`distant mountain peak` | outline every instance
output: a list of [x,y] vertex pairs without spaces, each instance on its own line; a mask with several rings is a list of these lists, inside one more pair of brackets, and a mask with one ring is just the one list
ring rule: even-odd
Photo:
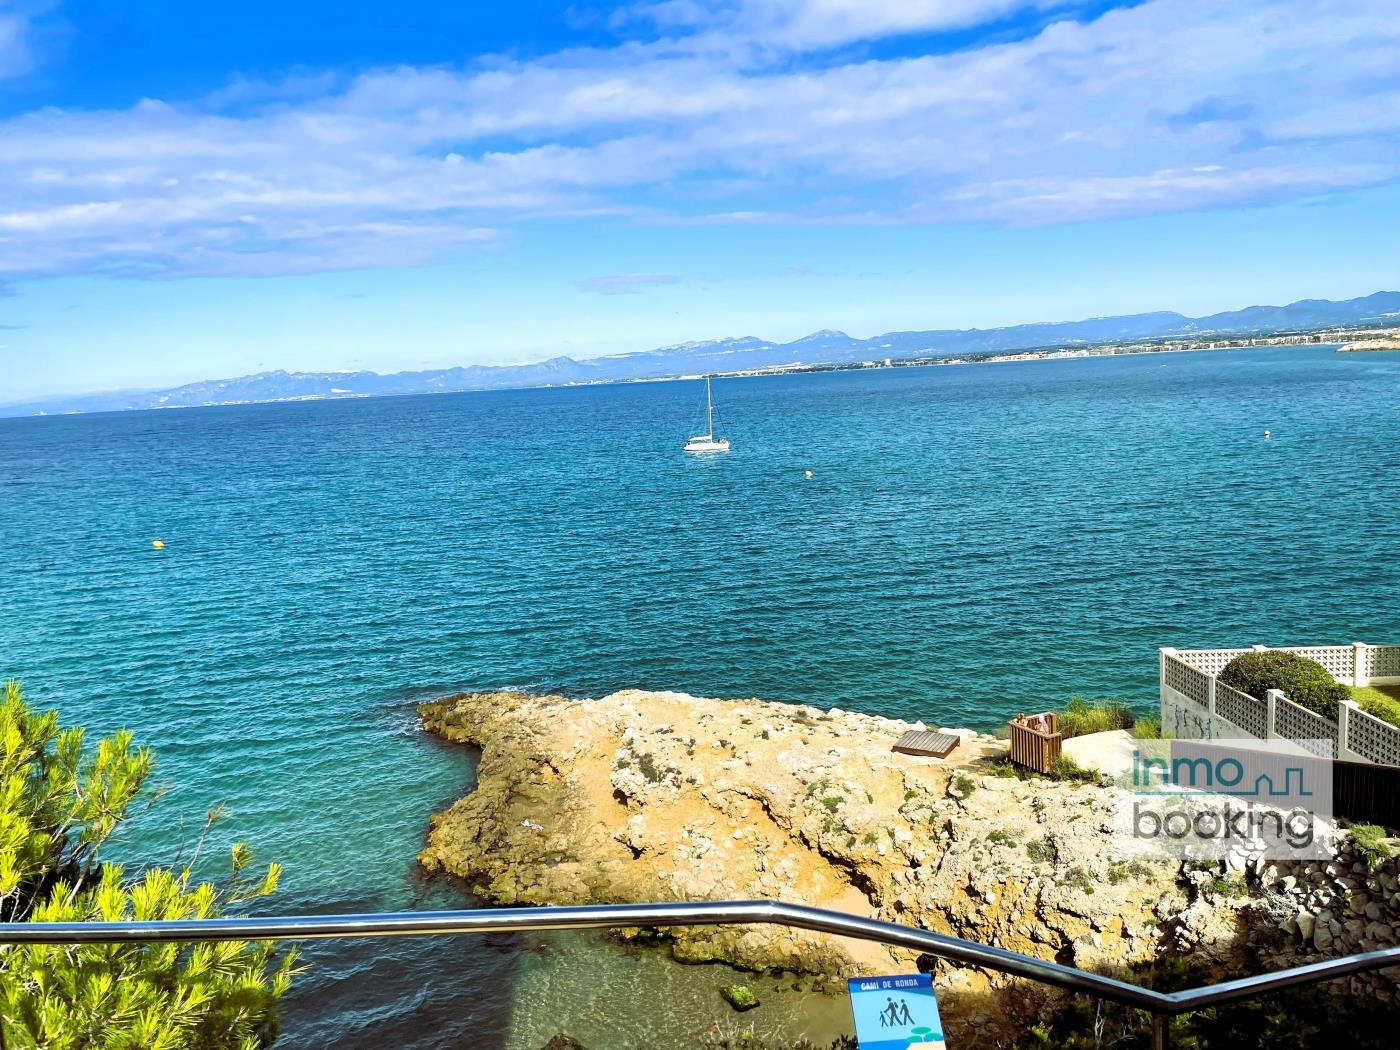
[[1167,338],[1314,330],[1349,325],[1392,323],[1400,313],[1400,292],[1380,292],[1347,301],[1304,299],[1285,306],[1255,306],[1194,318],[1164,311],[982,329],[889,332],[863,340],[836,329],[821,329],[784,345],[748,336],[684,342],[652,349],[583,360],[560,355],[535,363],[499,366],[471,365],[382,375],[371,371],[291,372],[278,369],[235,378],[198,381],[159,391],[115,391],[2,407],[0,415],[58,414],[274,401],[358,397],[592,383],[738,371],[796,361],[806,364],[838,364],[885,358],[954,357],[1009,353],[1043,348],[1131,342]]

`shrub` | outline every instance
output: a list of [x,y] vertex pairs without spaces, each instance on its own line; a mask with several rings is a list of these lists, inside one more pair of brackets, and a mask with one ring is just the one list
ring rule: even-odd
[[1384,829],[1376,825],[1363,824],[1354,826],[1349,830],[1354,851],[1365,861],[1369,870],[1373,871],[1385,860],[1394,855],[1392,848],[1387,841]]
[[1400,726],[1400,692],[1395,686],[1373,687],[1358,687],[1350,689],[1351,696],[1366,713],[1396,726]]
[[1058,720],[1061,733],[1065,739],[1093,733],[1133,728],[1134,720],[1132,713],[1121,700],[1113,699],[1091,702],[1079,696],[1070,697]]
[[[123,730],[87,749],[82,728],[60,726],[56,712],[36,713],[25,704],[18,683],[5,685],[0,718],[0,916],[10,922],[72,922],[218,918],[230,907],[275,892],[280,869],[273,864],[259,877],[245,875],[252,853],[242,842],[232,847],[232,877],[221,886],[194,880],[200,849],[176,868],[152,867],[130,878],[119,865],[103,862],[100,852],[140,796],[153,765],[150,750],[134,747],[130,733]],[[28,945],[11,947],[0,956],[0,1030],[10,1046],[73,1048],[134,1047],[230,1050],[268,1046],[277,1036],[277,1002],[290,983],[294,957],[270,943],[226,942],[199,944]],[[210,813],[205,831],[221,814]]]
[[1140,740],[1162,739],[1163,735],[1160,715],[1149,715],[1135,719],[1132,729],[1133,737]]
[[1269,689],[1279,689],[1292,701],[1330,719],[1337,719],[1339,702],[1351,698],[1347,687],[1336,682],[1320,664],[1293,653],[1271,650],[1242,654],[1228,663],[1219,674],[1218,680],[1228,686],[1262,700]]
[[1096,783],[1099,779],[1099,775],[1096,771],[1083,768],[1071,756],[1062,754],[1055,759],[1049,774],[1050,778],[1059,781],[1075,783]]

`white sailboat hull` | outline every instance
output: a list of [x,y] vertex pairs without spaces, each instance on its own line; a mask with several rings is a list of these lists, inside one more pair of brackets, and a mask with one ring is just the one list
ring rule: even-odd
[[691,453],[727,452],[730,448],[729,440],[724,438],[715,439],[709,436],[702,436],[689,439],[684,446],[683,451]]

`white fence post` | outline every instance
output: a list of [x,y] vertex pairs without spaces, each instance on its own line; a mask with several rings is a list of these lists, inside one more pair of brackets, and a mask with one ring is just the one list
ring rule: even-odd
[[1159,652],[1159,717],[1164,730],[1169,725],[1167,688],[1166,681],[1166,662],[1169,657],[1175,657],[1178,651],[1173,647],[1160,647]]
[[1355,700],[1348,699],[1340,702],[1338,712],[1338,747],[1337,758],[1341,760],[1366,762],[1371,761],[1350,747],[1349,741],[1351,722],[1351,712],[1360,710],[1359,705]]
[[1207,695],[1208,718],[1207,722],[1208,730],[1207,739],[1215,739],[1218,734],[1216,722],[1216,712],[1217,678],[1213,674],[1208,680]]
[[1276,689],[1271,689],[1266,691],[1267,718],[1266,723],[1266,739],[1272,739],[1277,736],[1276,719],[1278,700],[1284,697],[1283,691]]
[[1353,642],[1353,669],[1352,684],[1356,687],[1363,687],[1368,685],[1368,676],[1366,672],[1366,656],[1367,644],[1362,642]]

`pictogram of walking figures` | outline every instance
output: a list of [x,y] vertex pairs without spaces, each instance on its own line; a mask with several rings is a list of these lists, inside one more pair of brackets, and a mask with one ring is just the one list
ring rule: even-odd
[[887,1006],[880,1012],[880,1027],[901,1027],[913,1024],[913,1018],[906,1001],[902,997],[897,1006],[892,996],[887,1001]]

